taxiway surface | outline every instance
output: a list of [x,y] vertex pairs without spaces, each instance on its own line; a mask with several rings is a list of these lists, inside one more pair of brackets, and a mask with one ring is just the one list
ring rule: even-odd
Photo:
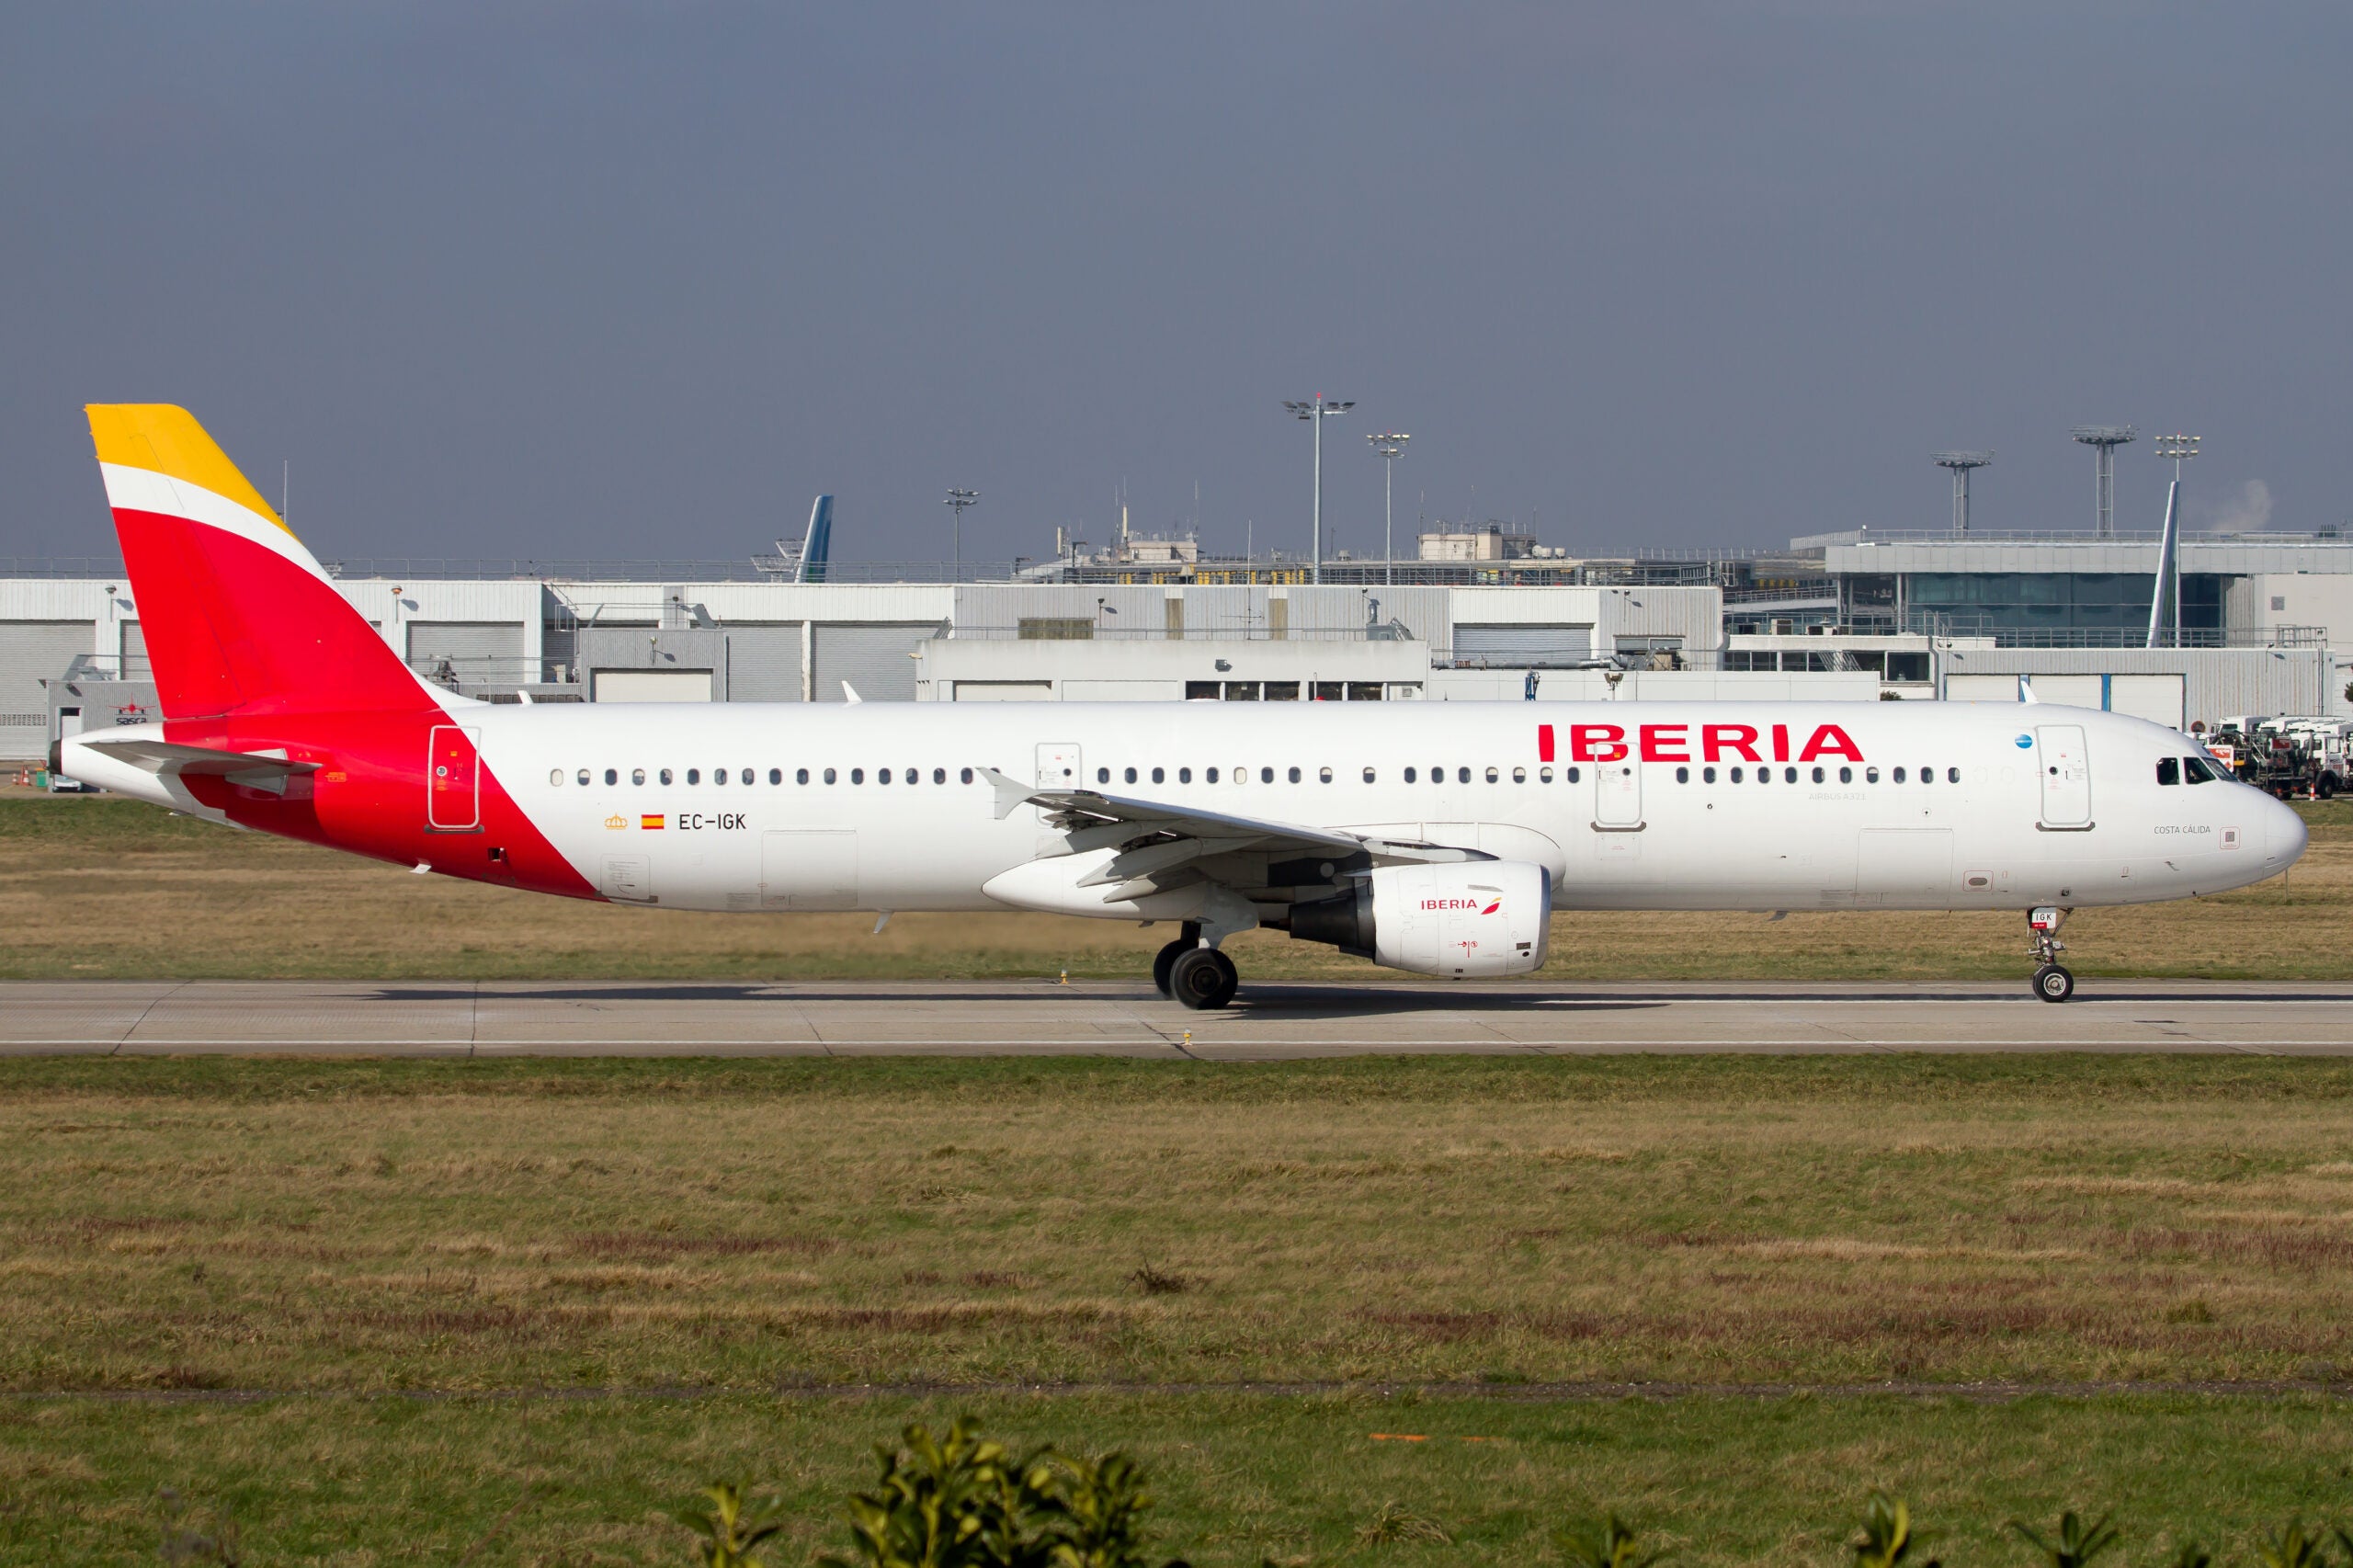
[[1141,983],[1022,982],[599,983],[18,983],[0,984],[0,1054],[640,1055],[1087,1054],[1237,1061],[1374,1053],[1998,1051],[2058,1051],[2353,1054],[2353,986],[2093,981],[2069,1005],[2040,1004],[2022,983],[1625,984],[1263,983],[1246,986],[1233,1007],[1189,1014]]

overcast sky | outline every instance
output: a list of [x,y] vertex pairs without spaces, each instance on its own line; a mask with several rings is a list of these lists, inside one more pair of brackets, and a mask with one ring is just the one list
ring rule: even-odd
[[[1378,548],[1381,476],[1364,436],[1393,427],[1415,437],[1396,476],[1401,537],[1418,515],[1514,518],[1582,554],[1659,545],[1770,543],[1828,528],[1943,526],[1949,493],[1932,449],[1996,449],[1976,488],[1980,527],[2089,528],[2092,460],[2067,427],[2110,421],[2203,434],[2192,520],[2333,526],[2349,515],[2347,278],[2353,250],[2353,6],[2316,4],[1872,3],[1132,6],[201,4],[14,5],[0,29],[0,554],[112,552],[80,405],[92,400],[184,403],[273,498],[290,460],[292,521],[321,555],[737,558],[801,526],[813,491],[837,493],[836,557],[886,562],[945,557],[948,485],[978,488],[966,556],[1045,555],[1058,524],[1100,543],[1124,482],[1139,529],[1199,519],[1211,548],[1307,544],[1309,436],[1279,404],[1320,391],[1358,403],[1326,426],[1327,527],[1343,548]],[[2154,526],[2164,476],[2146,439],[2119,456],[2120,523]]]

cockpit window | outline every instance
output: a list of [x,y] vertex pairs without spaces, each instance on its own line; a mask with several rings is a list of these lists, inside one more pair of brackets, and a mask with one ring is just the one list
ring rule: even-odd
[[2182,759],[2182,767],[2186,781],[2192,785],[2221,779],[2223,776],[2218,767],[2206,758],[2196,756],[2187,756]]
[[2157,760],[2155,767],[2156,783],[2161,786],[2177,786],[2180,781],[2179,773],[2180,769],[2179,759],[2168,756]]

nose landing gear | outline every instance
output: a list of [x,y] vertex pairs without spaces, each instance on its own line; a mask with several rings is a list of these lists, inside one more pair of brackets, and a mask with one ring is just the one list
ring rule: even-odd
[[2058,954],[2065,949],[2056,935],[2069,910],[2043,905],[2029,911],[2029,919],[2033,935],[2029,954],[2039,961],[2031,983],[2035,994],[2047,1003],[2063,1003],[2074,995],[2075,979],[2070,971],[2057,961]]

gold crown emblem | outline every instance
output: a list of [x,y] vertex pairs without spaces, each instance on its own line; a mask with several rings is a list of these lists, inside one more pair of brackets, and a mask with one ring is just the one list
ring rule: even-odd
[[605,826],[609,830],[620,831],[627,827],[627,820],[623,815],[614,814],[605,819]]

